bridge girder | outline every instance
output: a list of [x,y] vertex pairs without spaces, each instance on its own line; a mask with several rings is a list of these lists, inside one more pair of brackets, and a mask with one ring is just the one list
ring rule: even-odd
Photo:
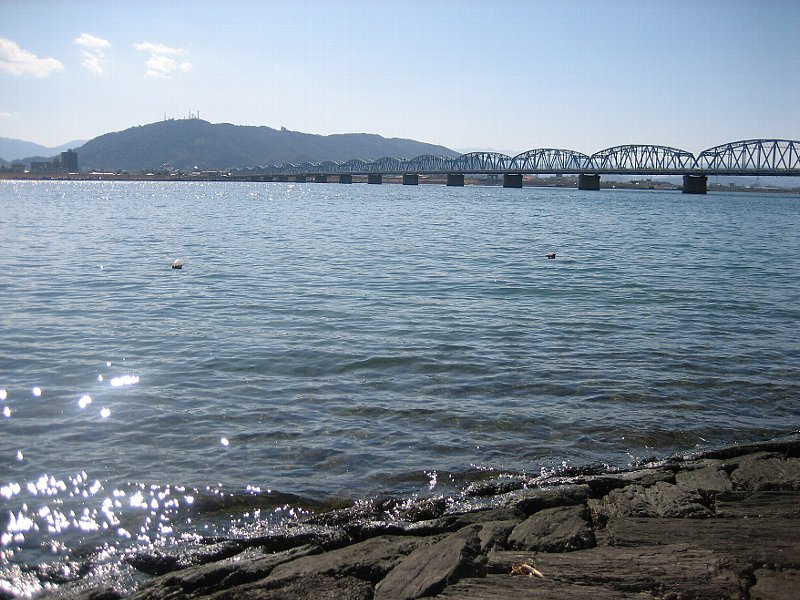
[[800,141],[777,139],[753,139],[728,143],[705,150],[698,157],[696,166],[700,169],[722,173],[729,172],[733,174],[740,173],[757,172],[794,171],[800,174]]
[[341,167],[342,163],[337,161],[326,161],[320,164],[320,174],[325,175],[338,173]]
[[318,173],[320,170],[320,165],[317,163],[313,163],[308,162],[298,165],[295,169],[295,174],[303,174],[305,175]]
[[602,150],[592,155],[587,164],[587,170],[594,172],[626,173],[668,172],[683,173],[693,170],[696,162],[693,154],[685,150],[666,146],[646,145],[621,145]]
[[451,159],[443,156],[435,155],[422,155],[408,161],[406,161],[405,170],[409,173],[447,173],[450,169]]
[[464,173],[488,173],[503,172],[507,170],[513,158],[501,153],[491,152],[471,152],[473,153],[464,154],[450,161],[450,168],[451,172]]
[[385,157],[369,163],[370,172],[386,174],[390,174],[403,173],[405,170],[406,160],[390,157]]
[[541,148],[526,151],[514,157],[509,166],[509,171],[549,173],[570,172],[577,172],[585,170],[590,157],[582,153],[576,151],[565,149]]
[[340,166],[340,173],[350,174],[367,173],[372,163],[371,161],[367,161],[360,159],[353,159],[341,165]]

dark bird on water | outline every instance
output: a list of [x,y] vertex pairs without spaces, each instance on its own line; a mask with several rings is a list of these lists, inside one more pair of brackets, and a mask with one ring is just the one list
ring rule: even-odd
[[555,259],[556,257],[556,253],[549,253],[545,256],[549,259]]
[[183,265],[183,263],[181,259],[177,259],[171,264],[172,269],[182,269]]

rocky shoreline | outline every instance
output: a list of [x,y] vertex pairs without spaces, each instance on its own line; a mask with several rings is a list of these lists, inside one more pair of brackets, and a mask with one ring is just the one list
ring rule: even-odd
[[452,513],[445,500],[428,499],[393,507],[396,520],[377,519],[387,507],[353,507],[310,517],[295,533],[259,538],[206,540],[202,548],[179,554],[153,553],[130,556],[129,564],[151,577],[127,596],[112,589],[85,589],[74,585],[49,595],[87,600],[274,599],[400,600],[427,597],[481,599],[566,598],[600,600],[607,598],[717,598],[768,599],[797,598],[800,590],[800,439],[713,451],[694,458],[669,460],[630,471],[579,474],[533,487],[517,481],[474,489],[473,494],[485,501],[479,509]]

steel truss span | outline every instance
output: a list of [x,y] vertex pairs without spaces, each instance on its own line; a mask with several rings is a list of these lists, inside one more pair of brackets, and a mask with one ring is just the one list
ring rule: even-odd
[[697,167],[703,170],[720,174],[730,174],[734,175],[755,173],[760,174],[775,174],[779,171],[798,171],[800,163],[800,141],[784,140],[776,139],[774,140],[746,140],[725,144],[708,149],[702,152],[697,159]]
[[357,175],[454,174],[602,174],[661,175],[759,175],[800,176],[800,141],[777,139],[754,139],[727,143],[705,150],[696,157],[688,151],[672,147],[653,145],[621,145],[601,150],[590,156],[568,149],[539,148],[526,151],[514,157],[494,152],[473,152],[454,158],[430,155],[419,156],[411,159],[386,157],[373,161],[354,159],[345,162],[327,161],[320,164],[314,163],[271,165],[254,169],[258,175],[279,176]]

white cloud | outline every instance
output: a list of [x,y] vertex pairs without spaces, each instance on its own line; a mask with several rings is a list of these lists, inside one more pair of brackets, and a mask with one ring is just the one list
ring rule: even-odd
[[85,68],[94,74],[99,75],[103,75],[106,71],[108,63],[104,50],[111,47],[111,43],[107,40],[92,35],[87,33],[83,33],[72,42],[82,48],[81,53],[83,57],[82,64]]
[[179,54],[183,52],[183,50],[169,47],[159,44],[155,44],[147,42],[135,44],[135,50],[146,52],[153,54],[169,55],[172,54]]
[[63,64],[55,58],[40,58],[34,54],[22,49],[13,41],[4,38],[0,38],[0,71],[4,71],[12,74],[21,76],[30,75],[41,78],[49,76],[53,72],[63,70],[64,68]]
[[90,48],[106,49],[111,47],[111,43],[107,40],[85,33],[83,33],[73,41],[75,44],[83,47]]
[[139,51],[148,53],[149,57],[146,63],[147,70],[146,75],[151,78],[155,78],[162,79],[169,78],[177,71],[185,73],[191,71],[192,67],[191,63],[187,61],[179,61],[176,57],[185,54],[185,50],[147,42],[143,42],[134,45],[135,49]]
[[0,111],[0,118],[10,118],[14,116],[14,114],[13,113]]

